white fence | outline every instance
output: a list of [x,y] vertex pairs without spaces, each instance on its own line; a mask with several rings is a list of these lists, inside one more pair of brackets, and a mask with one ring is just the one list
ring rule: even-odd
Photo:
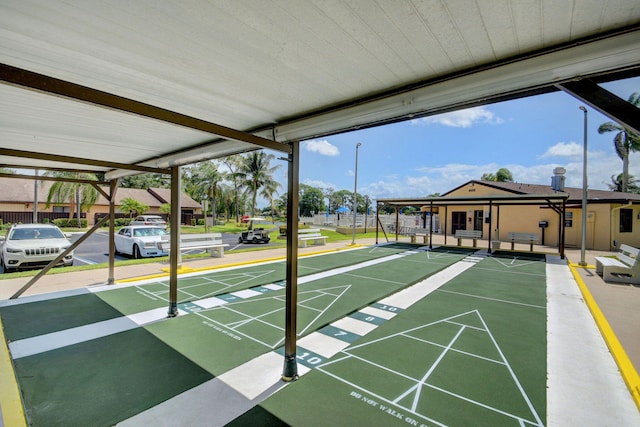
[[[352,214],[317,214],[312,217],[302,217],[299,221],[316,226],[347,227],[352,227],[354,218]],[[428,216],[425,227],[423,227],[421,216],[409,215],[398,215],[398,228],[399,234],[404,234],[405,230],[416,228],[428,228],[430,223]],[[376,215],[362,215],[358,214],[356,218],[356,225],[358,228],[366,226],[367,229],[373,231],[376,226]],[[395,233],[396,229],[396,215],[380,215],[380,220],[383,225],[384,229],[387,233]],[[434,214],[433,221],[433,233],[439,233],[439,216]]]

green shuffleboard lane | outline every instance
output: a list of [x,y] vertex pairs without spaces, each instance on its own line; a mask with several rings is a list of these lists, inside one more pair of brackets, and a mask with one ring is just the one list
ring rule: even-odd
[[[284,324],[285,320],[284,289],[232,301],[209,309],[198,310],[170,321],[151,324],[145,328],[216,376],[219,375],[264,353],[281,347],[284,342]],[[401,255],[392,260],[317,279],[300,285],[298,291],[298,336],[302,337],[380,299],[427,277],[460,260],[465,254],[433,253],[418,252]]]
[[262,419],[269,425],[308,425],[308,420],[322,420],[322,425],[370,425],[393,426],[471,425],[478,426],[513,425],[542,426],[546,417],[546,304],[540,297],[546,286],[544,262],[511,258],[497,260],[486,258],[349,346],[229,425],[240,426],[249,420],[260,426],[258,419]]
[[30,426],[111,426],[213,378],[210,374],[141,328],[124,332],[43,353],[18,359],[14,363]]

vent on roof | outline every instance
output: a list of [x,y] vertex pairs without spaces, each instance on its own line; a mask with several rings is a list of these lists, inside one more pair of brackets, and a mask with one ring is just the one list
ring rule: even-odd
[[563,192],[564,190],[565,178],[564,174],[566,173],[566,169],[561,167],[557,167],[553,170],[554,176],[551,177],[551,186],[553,190]]

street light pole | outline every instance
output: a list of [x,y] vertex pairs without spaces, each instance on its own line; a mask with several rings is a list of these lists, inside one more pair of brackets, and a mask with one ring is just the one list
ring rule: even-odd
[[357,208],[357,188],[358,166],[358,150],[362,143],[357,143],[356,147],[355,168],[354,194],[353,209],[354,216],[353,217],[353,234],[352,245],[355,245],[356,224]]
[[584,127],[583,136],[584,140],[583,147],[583,174],[582,178],[583,182],[582,187],[582,220],[581,255],[581,259],[579,265],[583,266],[587,265],[585,258],[586,244],[586,232],[587,210],[587,114],[587,110],[583,105],[578,108],[584,112]]

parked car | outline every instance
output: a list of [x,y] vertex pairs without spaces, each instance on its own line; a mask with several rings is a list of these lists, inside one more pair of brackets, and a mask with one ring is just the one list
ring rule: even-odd
[[[14,269],[36,267],[44,267],[56,258],[72,244],[67,237],[57,226],[50,224],[14,224],[9,229],[4,237],[0,237],[0,268],[4,273]],[[69,266],[73,265],[73,253],[71,252],[62,259],[58,265]]]
[[161,226],[166,227],[167,223],[163,217],[156,215],[138,215],[135,219],[131,221],[129,225],[136,225],[157,226]]
[[157,244],[162,241],[162,236],[167,235],[168,231],[162,226],[156,226],[132,225],[123,227],[114,235],[115,251],[118,254],[125,254],[137,259],[145,257],[164,256],[168,255],[168,252],[162,251]]

